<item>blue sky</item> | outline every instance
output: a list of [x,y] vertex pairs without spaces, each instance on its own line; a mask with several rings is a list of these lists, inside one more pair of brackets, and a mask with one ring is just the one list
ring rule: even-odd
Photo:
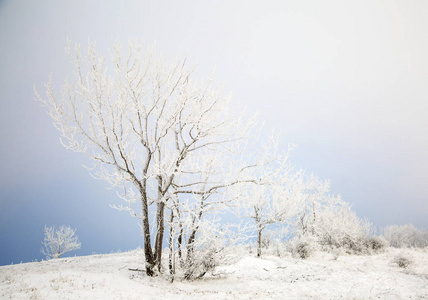
[[99,50],[110,49],[112,39],[126,44],[131,37],[151,45],[156,40],[157,49],[170,58],[187,54],[190,63],[198,63],[197,73],[203,78],[210,76],[223,85],[237,103],[251,112],[259,111],[266,124],[283,132],[282,147],[294,142],[297,146],[291,157],[293,163],[325,179],[331,179],[333,191],[352,203],[358,215],[369,219],[377,226],[412,223],[419,227],[428,228],[428,185],[428,34],[428,1],[263,1],[205,1],[19,1],[0,1],[0,167],[0,265],[43,258],[40,251],[44,225],[69,225],[76,229],[82,243],[82,249],[73,253],[80,255],[132,249],[140,245],[142,240],[136,220],[108,206],[118,201],[105,183],[93,180],[82,166],[86,161],[83,156],[66,150],[59,144],[59,136],[44,108],[34,101],[33,85],[40,90],[52,71],[56,88],[61,86],[71,67],[64,50],[67,37],[85,45],[88,39],[96,40]]

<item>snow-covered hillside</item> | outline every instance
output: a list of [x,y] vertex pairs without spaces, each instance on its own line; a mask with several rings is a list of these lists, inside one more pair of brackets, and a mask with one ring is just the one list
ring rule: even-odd
[[[428,299],[428,250],[402,250],[389,248],[385,253],[368,256],[342,255],[336,259],[332,254],[320,253],[307,260],[296,259],[290,256],[281,257],[269,256],[259,259],[245,252],[231,264],[217,268],[214,273],[203,279],[192,282],[177,280],[171,283],[166,276],[150,278],[141,273],[128,269],[142,269],[143,254],[141,250],[135,250],[130,252],[67,258],[0,267],[0,298],[5,299],[164,299],[336,299],[379,299]],[[392,260],[401,252],[415,263],[406,268],[401,268]]]

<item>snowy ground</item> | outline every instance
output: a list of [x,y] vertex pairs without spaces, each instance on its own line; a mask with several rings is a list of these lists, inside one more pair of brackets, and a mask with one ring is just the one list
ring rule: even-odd
[[[281,257],[267,256],[259,260],[247,252],[230,265],[217,268],[214,274],[204,279],[191,282],[177,280],[172,283],[161,277],[149,278],[138,272],[127,270],[131,268],[142,268],[142,250],[136,250],[131,252],[68,258],[0,267],[0,299],[7,299],[186,299],[327,299],[428,299],[428,250],[408,250],[389,249],[384,253],[368,256],[359,256],[343,255],[334,260],[333,254],[321,253],[307,260],[296,259],[290,256]],[[392,262],[395,256],[402,251],[415,262],[407,268],[401,268]]]

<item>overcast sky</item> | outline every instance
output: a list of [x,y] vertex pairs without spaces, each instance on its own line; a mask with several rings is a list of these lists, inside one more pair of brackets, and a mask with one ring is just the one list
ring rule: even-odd
[[428,1],[284,1],[51,1],[0,1],[0,245],[0,265],[42,258],[40,250],[44,226],[66,224],[76,228],[82,242],[82,249],[77,254],[132,249],[143,243],[135,220],[110,208],[108,204],[117,203],[115,194],[108,190],[105,183],[93,180],[81,165],[87,161],[83,156],[64,149],[59,142],[59,136],[45,110],[34,100],[33,85],[41,90],[52,71],[56,88],[61,86],[71,67],[64,49],[67,37],[86,46],[88,38],[97,41],[98,49],[106,53],[113,39],[126,44],[131,37],[149,45],[156,41],[157,48],[169,58],[186,55],[191,63],[198,63],[196,74],[202,78],[211,76],[231,94],[234,102],[252,112],[259,111],[266,124],[282,131],[282,147],[286,148],[289,142],[297,145],[291,157],[293,163],[324,179],[331,179],[333,192],[341,194],[345,200],[351,203],[359,216],[368,218],[377,226],[412,223],[419,227],[428,228]]

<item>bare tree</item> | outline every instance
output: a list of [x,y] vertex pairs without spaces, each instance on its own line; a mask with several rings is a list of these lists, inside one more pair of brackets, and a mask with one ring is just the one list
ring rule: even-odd
[[76,250],[81,248],[81,244],[78,240],[78,236],[75,235],[75,229],[70,228],[70,226],[62,226],[57,230],[55,226],[51,227],[45,227],[44,231],[45,235],[43,243],[42,241],[43,247],[40,251],[45,255],[47,259],[54,259],[58,258],[64,254],[71,251]]
[[[238,164],[232,172],[230,162],[213,158],[219,153],[237,153],[236,148],[247,136],[253,121],[243,122],[241,115],[233,113],[229,106],[230,98],[222,96],[219,89],[209,83],[192,80],[192,70],[186,67],[185,58],[168,64],[150,48],[143,56],[140,47],[133,42],[129,43],[128,53],[123,55],[119,43],[114,44],[111,63],[112,76],[107,73],[107,63],[104,57],[96,51],[95,44],[90,43],[86,57],[82,57],[79,44],[72,49],[68,41],[67,52],[76,68],[71,80],[67,79],[59,97],[53,90],[51,76],[46,86],[46,95],[43,99],[36,91],[36,98],[48,107],[48,111],[61,135],[61,142],[68,149],[86,154],[95,164],[89,168],[96,178],[105,180],[114,187],[120,188],[119,195],[127,204],[112,206],[141,218],[147,276],[153,276],[155,268],[161,271],[162,249],[166,204],[176,199],[176,205],[170,205],[178,219],[178,210],[190,195],[198,196],[199,208],[209,206],[207,199],[229,186],[251,181],[245,174],[246,167]],[[154,225],[149,223],[149,209],[151,205],[156,205],[156,221]],[[155,228],[154,250],[152,246],[151,226]],[[196,221],[202,217],[203,211],[194,215]]]

